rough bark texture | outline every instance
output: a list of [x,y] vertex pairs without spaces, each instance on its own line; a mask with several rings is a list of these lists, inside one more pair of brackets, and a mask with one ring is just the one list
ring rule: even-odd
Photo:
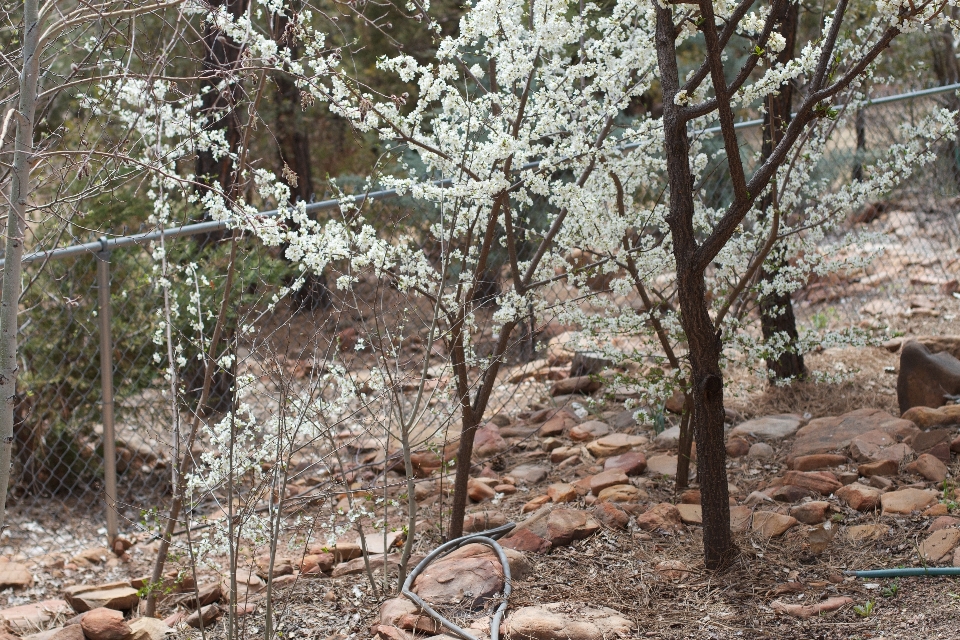
[[[766,363],[775,380],[805,377],[806,371],[802,355],[798,353],[796,347],[799,339],[791,296],[785,293],[774,293],[759,297],[762,335],[765,341],[771,341],[775,336],[787,334],[791,347],[775,358],[767,358]],[[786,83],[777,94],[771,94],[766,99],[767,111],[764,115],[762,157],[766,160],[783,137],[791,119],[794,92],[792,83]],[[777,29],[787,42],[777,61],[784,64],[794,58],[798,19],[799,5],[788,3]],[[760,276],[762,281],[771,282],[785,264],[785,256],[775,247],[761,269]],[[766,195],[761,200],[759,208],[769,216],[774,205],[772,195]]]
[[[224,130],[230,150],[236,150],[240,140],[240,127],[239,116],[233,107],[237,102],[239,87],[232,83],[220,86],[237,64],[242,47],[211,24],[205,21],[203,42],[205,48],[201,74],[201,112],[204,118],[203,131]],[[226,192],[233,181],[233,163],[228,155],[216,160],[210,151],[203,150],[198,153],[196,165],[196,174],[199,181],[209,184],[219,183]],[[224,7],[233,15],[239,17],[246,10],[247,0],[209,0],[211,11]]]
[[675,33],[671,10],[657,5],[657,22],[656,43],[664,93],[664,141],[670,191],[670,201],[668,221],[673,239],[673,248],[677,266],[677,286],[682,326],[688,342],[692,412],[691,416],[697,448],[698,477],[700,481],[703,513],[705,565],[709,568],[719,568],[732,561],[736,549],[733,543],[729,526],[729,501],[725,466],[723,386],[720,364],[721,340],[708,313],[706,285],[703,272],[694,256],[697,246],[693,222],[694,216],[693,181],[688,158],[689,142],[686,123],[673,99],[679,89],[679,77],[674,47]]
[[[958,61],[952,27],[946,26],[930,33],[930,44],[932,68],[941,86],[960,82],[960,61]],[[953,176],[956,183],[960,186],[960,141],[954,140],[946,140],[950,154],[954,159]],[[941,97],[947,107],[951,109],[960,109],[960,100],[954,92],[949,92]],[[960,14],[960,7],[949,7],[946,9],[952,19],[957,19]]]
[[5,505],[11,469],[11,460],[14,430],[14,411],[17,403],[16,382],[18,375],[18,314],[21,291],[22,258],[24,246],[24,232],[27,203],[31,190],[30,171],[33,152],[34,125],[39,73],[39,45],[40,29],[38,0],[26,0],[24,4],[23,61],[19,85],[19,95],[10,201],[12,205],[8,211],[5,255],[0,302],[0,397],[2,401],[0,408],[0,529],[4,527]]

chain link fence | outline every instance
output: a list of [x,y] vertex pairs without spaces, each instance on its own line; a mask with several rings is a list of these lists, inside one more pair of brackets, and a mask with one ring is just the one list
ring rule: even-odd
[[[98,534],[136,530],[145,510],[164,507],[170,494],[174,462],[174,407],[156,354],[166,358],[165,342],[156,340],[163,316],[164,300],[154,253],[161,236],[151,231],[32,254],[25,268],[20,334],[21,370],[16,406],[14,468],[8,500],[15,525],[6,534],[5,548],[23,553],[44,548],[29,523],[59,515]],[[826,321],[837,326],[855,325],[884,314],[913,312],[922,307],[906,301],[912,296],[938,296],[955,292],[960,265],[956,251],[960,243],[960,148],[946,141],[938,147],[937,160],[879,202],[853,214],[844,231],[860,229],[882,232],[882,257],[860,272],[812,283],[794,297],[801,323]],[[285,401],[284,379],[305,382],[326,365],[330,351],[352,346],[362,322],[389,307],[398,314],[403,302],[373,282],[359,284],[354,299],[328,308],[330,291],[322,282],[308,283],[307,290],[268,312],[274,295],[290,282],[292,270],[272,251],[247,238],[241,240],[238,289],[243,301],[231,311],[231,326],[257,321],[257,337],[231,336],[241,353],[239,374],[250,373],[258,380],[245,401],[264,419]],[[900,139],[900,124],[917,121],[938,106],[956,106],[956,87],[877,100],[843,122],[831,138],[817,172],[842,182],[856,178],[864,163]],[[222,285],[223,225],[206,223],[170,231],[164,237],[171,263],[184,264],[200,260],[199,270],[209,277],[194,279],[214,293]],[[497,387],[490,412],[514,413],[537,405],[547,389],[522,375]],[[361,428],[340,434],[354,444],[344,449],[357,463],[381,461],[390,453],[364,443],[370,432]],[[182,396],[193,399],[202,381],[202,364],[195,353],[185,353],[181,372]],[[320,442],[310,442],[298,452],[296,474],[307,475],[325,459]],[[214,381],[211,405],[215,413],[230,405],[230,376]],[[758,122],[740,124],[741,143],[758,152],[762,140]],[[518,360],[534,358],[533,328],[524,327],[518,340]],[[420,434],[425,441],[444,427],[434,413],[427,413]],[[581,293],[559,281],[551,294],[558,300],[575,300]],[[710,192],[719,203],[730,196],[720,178]],[[173,328],[190,339],[194,330],[184,318]],[[407,346],[414,354],[427,346],[413,337]],[[313,210],[334,209],[336,201],[310,205]],[[387,200],[393,192],[367,194],[371,200]],[[104,445],[113,430],[115,451]]]

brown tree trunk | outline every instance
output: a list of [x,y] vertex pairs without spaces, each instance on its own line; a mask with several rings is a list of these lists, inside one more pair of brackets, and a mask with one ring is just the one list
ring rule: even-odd
[[[234,108],[239,88],[236,84],[229,84],[225,87],[218,86],[237,66],[242,46],[206,21],[203,40],[205,50],[202,65],[200,86],[201,94],[201,115],[203,119],[202,130],[207,131],[223,130],[231,151],[236,151],[240,140],[240,119]],[[196,173],[198,181],[211,185],[218,183],[227,193],[234,180],[232,159],[227,156],[216,159],[211,151],[202,150],[197,154]],[[248,0],[208,0],[212,11],[224,6],[234,16],[239,17],[245,11]]]
[[680,424],[680,433],[678,443],[678,460],[675,484],[676,491],[679,492],[689,486],[689,472],[690,468],[693,437],[691,426],[692,401],[690,394],[685,391],[684,396],[685,397]]
[[[292,201],[312,202],[315,193],[312,178],[312,162],[309,130],[305,120],[298,87],[286,74],[279,73],[275,76],[276,90],[276,136],[278,147],[278,174],[290,189]],[[291,294],[295,311],[311,311],[328,308],[332,300],[325,273],[312,272],[305,273],[303,285]],[[279,42],[290,49],[292,59],[299,59],[300,53],[295,38],[290,36],[289,17],[279,15],[274,31]]]
[[[948,25],[930,34],[930,45],[933,70],[941,86],[960,82],[960,67],[955,46],[952,26]],[[960,143],[956,140],[945,140],[949,155],[953,159],[952,172],[956,186],[960,187]],[[947,107],[955,110],[960,108],[960,100],[953,91],[941,96]],[[951,18],[956,19],[960,14],[960,8],[956,7],[947,8]]]
[[[797,348],[799,338],[791,296],[786,293],[772,293],[758,298],[762,336],[767,343],[777,336],[786,334],[790,346],[776,357],[768,357],[765,364],[775,380],[805,377],[806,371],[802,356]],[[767,96],[763,130],[762,159],[766,160],[783,137],[791,118],[794,91],[792,83],[787,83],[778,93]],[[777,29],[787,43],[778,56],[778,62],[785,64],[794,58],[796,37],[799,15],[799,5],[788,2]],[[785,265],[785,257],[775,246],[761,269],[760,278],[763,282],[772,282]],[[771,216],[774,198],[769,194],[760,199],[759,208],[765,216]]]
[[695,260],[697,241],[694,228],[693,178],[689,164],[689,141],[686,123],[674,99],[680,87],[675,51],[675,29],[670,6],[661,6],[658,2],[656,6],[657,18],[656,44],[664,94],[664,147],[670,192],[668,222],[673,240],[673,248],[677,269],[677,287],[682,327],[687,340],[690,369],[689,392],[692,398],[692,420],[697,449],[697,473],[701,489],[705,564],[708,569],[722,568],[733,560],[737,551],[732,539],[729,523],[729,499],[725,463],[723,385],[720,361],[722,342],[709,315],[704,271]]

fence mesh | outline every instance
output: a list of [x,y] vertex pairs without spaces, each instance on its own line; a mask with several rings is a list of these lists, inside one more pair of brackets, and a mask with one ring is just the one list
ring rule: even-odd
[[[8,500],[14,525],[4,533],[4,551],[37,556],[52,543],[59,548],[80,547],[105,531],[97,256],[90,254],[79,257],[30,263],[26,267],[20,331],[21,371],[16,407],[14,469]],[[883,255],[859,273],[811,283],[794,297],[800,323],[824,322],[836,327],[859,325],[884,314],[937,312],[932,299],[958,290],[960,155],[956,144],[944,142],[938,146],[936,162],[863,211],[854,212],[846,228],[882,232]],[[163,507],[169,499],[174,459],[174,407],[154,355],[166,351],[154,338],[162,327],[163,290],[159,287],[154,242],[112,250],[109,256],[120,531],[136,531],[145,511]],[[269,312],[273,297],[293,276],[276,252],[244,238],[238,270],[243,299],[230,313],[233,327],[256,321],[258,336],[226,336],[239,342],[241,356],[236,375],[251,374],[257,381],[243,399],[262,420],[274,415],[290,394],[285,384],[311,385],[332,351],[351,346],[358,333],[372,335],[383,328],[361,327],[372,318],[406,312],[395,291],[384,291],[376,281],[361,283],[352,294],[329,306],[331,291],[318,281]],[[953,93],[867,106],[836,129],[817,171],[835,177],[837,184],[857,177],[858,167],[900,139],[902,123],[918,121],[938,106],[953,106]],[[222,283],[226,251],[222,235],[169,239],[171,261],[181,265],[200,260],[201,284],[214,293]],[[545,381],[518,378],[496,387],[490,413],[513,413],[541,406]],[[338,435],[348,444],[341,452],[359,464],[382,460],[391,446],[367,443],[371,427],[359,422]],[[309,477],[331,452],[324,443],[309,438],[300,443],[290,481],[305,491],[316,483]],[[203,381],[197,353],[185,353],[182,380],[183,397],[192,398]],[[231,379],[215,379],[212,404],[214,414],[230,404]],[[516,361],[536,356],[529,327],[524,327],[517,342]],[[437,412],[428,412],[417,433],[424,441],[443,427]],[[741,143],[752,152],[760,151],[761,135],[756,127],[740,130]],[[576,300],[581,293],[562,281],[553,285],[552,295],[559,300]],[[709,196],[719,203],[731,196],[721,175],[710,188]],[[174,329],[190,339],[194,329],[185,314]],[[426,342],[405,345],[410,353],[426,350]],[[385,206],[384,215],[401,215],[402,208]],[[70,518],[70,530],[56,523],[58,518]],[[213,498],[205,506],[215,510],[223,505]],[[196,452],[213,445],[200,441]],[[438,394],[431,402],[447,402]]]

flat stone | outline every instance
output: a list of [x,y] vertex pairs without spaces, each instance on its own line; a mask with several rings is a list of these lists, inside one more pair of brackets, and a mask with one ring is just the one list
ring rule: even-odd
[[161,640],[166,637],[175,634],[175,630],[166,625],[163,621],[155,618],[145,617],[129,620],[128,625],[131,630],[131,635],[125,640]]
[[627,429],[636,425],[637,423],[634,411],[625,410],[609,414],[605,414],[604,419],[613,429],[618,430]]
[[600,381],[594,377],[590,376],[578,376],[556,381],[551,390],[551,395],[554,397],[573,394],[591,394],[599,390],[602,386]]
[[952,552],[960,542],[960,529],[948,528],[934,532],[919,545],[919,552],[925,561],[931,563],[938,563],[948,559],[952,559]]
[[[545,541],[547,549],[566,545],[575,540],[583,539],[592,535],[600,529],[600,524],[587,513],[579,510],[560,507],[546,506],[536,512],[526,520],[520,523],[509,536],[503,538],[501,544],[505,544],[515,536],[531,534]],[[513,549],[524,550],[517,547],[512,545]]]
[[[860,476],[857,472],[842,471],[836,474],[838,479],[843,485],[847,485],[858,481]],[[878,476],[874,476],[871,480],[875,478],[882,478]]]
[[72,557],[71,562],[81,567],[87,567],[102,564],[115,557],[112,551],[105,547],[91,547],[84,550]]
[[781,535],[791,528],[796,525],[798,521],[792,517],[769,511],[758,511],[753,514],[752,530],[762,536],[769,538],[776,537]]
[[545,553],[551,549],[551,543],[543,538],[528,530],[522,530],[512,534],[509,538],[506,538],[499,541],[502,547],[515,550],[520,552],[539,553]]
[[786,472],[783,479],[784,484],[794,485],[808,489],[822,495],[829,495],[839,489],[843,486],[836,477],[828,472],[819,471],[809,472],[791,470]]
[[783,485],[775,487],[769,492],[769,496],[778,502],[789,503],[794,503],[806,498],[818,495],[809,489],[793,485]]
[[474,458],[480,460],[497,456],[508,450],[509,446],[502,436],[499,427],[492,422],[488,422],[476,429],[475,434],[474,446],[472,454]]
[[791,450],[791,458],[822,453],[830,453],[849,448],[852,440],[864,433],[875,430],[882,431],[894,437],[907,437],[919,431],[912,422],[896,418],[881,410],[875,409],[859,409],[839,416],[814,419],[797,431]]
[[340,563],[347,562],[362,556],[363,551],[359,543],[353,540],[337,540],[334,546],[333,552],[335,563]]
[[217,604],[212,604],[195,611],[185,618],[185,623],[192,628],[200,628],[201,624],[206,628],[214,624],[222,616],[223,612]]
[[729,434],[730,437],[749,437],[762,440],[778,441],[792,436],[797,433],[804,419],[800,416],[795,414],[779,414],[758,418],[744,422],[732,429]]
[[921,406],[916,406],[909,409],[903,413],[901,417],[914,423],[919,429],[930,429],[938,427],[943,427],[952,426],[960,424],[960,405],[947,405],[936,408]]
[[909,514],[915,511],[920,511],[924,509],[937,501],[937,493],[933,491],[911,488],[885,493],[881,496],[882,512],[884,515],[889,514]]
[[[25,640],[86,640],[81,624],[77,623],[75,624],[68,624],[61,628],[26,636]],[[13,640],[17,637],[10,634],[3,633],[0,637],[3,640]],[[125,640],[138,640],[136,634]]]
[[[482,544],[468,544],[431,563],[416,579],[412,586],[412,591],[433,605],[446,605],[475,610],[481,608],[504,587],[503,570],[495,553],[492,549]],[[523,556],[514,550],[510,550],[520,562]]]
[[40,602],[17,606],[0,610],[0,619],[7,623],[15,633],[22,635],[29,634],[46,625],[58,616],[71,614],[71,608],[65,600],[51,599]]
[[89,611],[81,618],[80,623],[85,637],[89,640],[125,640],[133,631],[124,620],[123,614],[118,610],[102,608],[96,608]]
[[474,478],[469,478],[467,485],[467,496],[474,502],[482,502],[494,498],[496,494],[495,490],[488,484],[481,482]]
[[878,489],[858,483],[852,483],[841,488],[834,492],[836,497],[844,504],[857,511],[863,512],[873,510],[879,506],[882,493]]
[[587,442],[604,436],[610,434],[610,428],[606,423],[595,420],[591,420],[582,423],[571,428],[567,436],[575,442]]
[[599,495],[602,490],[615,485],[625,485],[630,483],[626,473],[618,469],[607,470],[593,476],[590,482],[590,489],[593,495]]
[[883,447],[875,459],[882,460],[887,459],[896,461],[898,463],[902,463],[914,455],[913,449],[905,443],[897,443],[885,448]]
[[550,451],[550,461],[554,464],[558,464],[566,460],[572,456],[579,455],[582,450],[580,446],[561,446]]
[[698,504],[680,504],[675,506],[679,513],[681,521],[685,524],[693,524],[702,525],[703,520],[702,515],[702,507]]
[[21,588],[29,586],[33,583],[33,576],[25,565],[15,562],[0,562],[0,589],[13,588]]
[[[336,578],[347,575],[357,575],[365,572],[366,568],[363,556],[344,563],[339,564],[332,570],[332,577]],[[367,556],[371,570],[378,570],[383,568],[386,563],[390,567],[399,566],[401,553],[392,553],[385,556],[382,554],[372,554]],[[419,560],[414,560],[412,555],[408,566],[414,566]]]
[[775,451],[770,445],[764,442],[758,442],[751,446],[748,452],[748,457],[760,460],[768,460],[775,457]]
[[642,436],[638,436],[621,433],[614,433],[602,437],[587,444],[586,448],[593,456],[599,459],[622,454],[629,452],[635,447],[646,443],[647,439]]
[[590,513],[602,524],[607,527],[612,529],[625,530],[629,524],[629,515],[617,506],[616,503],[598,501]]
[[812,471],[824,469],[845,465],[848,461],[847,456],[836,454],[813,454],[815,455],[802,456],[792,459],[789,468],[800,471]]
[[948,528],[957,527],[960,523],[960,518],[949,516],[939,516],[929,525],[928,530],[932,532]]
[[510,613],[502,626],[503,637],[510,639],[561,640],[596,640],[633,637],[633,623],[615,610],[603,607],[595,607],[569,601],[561,603],[550,603],[542,605],[522,607]]
[[748,531],[752,523],[753,509],[747,506],[738,505],[730,507],[730,528],[733,533],[744,533]]
[[852,598],[845,596],[835,596],[813,604],[804,605],[792,603],[785,603],[779,600],[774,601],[770,606],[774,611],[802,619],[820,616],[824,613],[839,609],[854,602]]
[[630,484],[620,484],[607,487],[600,492],[597,496],[597,502],[628,503],[637,502],[639,499],[648,497],[646,493],[640,489]]
[[942,442],[935,445],[925,452],[935,457],[946,464],[949,464],[951,459],[951,442]]
[[866,524],[851,526],[846,529],[846,534],[847,539],[853,542],[866,542],[878,540],[886,535],[889,531],[889,526],[881,524]]
[[521,513],[525,514],[528,513],[535,512],[545,505],[551,502],[549,495],[542,495],[533,498],[524,504],[521,509]]
[[678,446],[680,435],[680,426],[675,426],[664,430],[658,434],[654,439],[654,445],[659,448],[668,449],[674,449]]
[[128,582],[102,585],[84,585],[67,587],[64,591],[64,598],[78,614],[99,608],[112,609],[122,611],[134,609],[139,603],[139,597],[138,590],[134,588]]
[[932,482],[941,482],[946,479],[948,470],[942,461],[928,453],[923,453],[914,461],[907,465],[906,469],[908,472],[917,474]]
[[524,464],[516,467],[510,471],[509,475],[515,479],[519,483],[530,485],[536,484],[545,479],[549,471],[547,467],[534,464]]
[[882,476],[896,476],[899,472],[899,463],[894,460],[882,460],[858,465],[858,474],[863,477]]
[[733,458],[738,458],[748,454],[751,446],[749,442],[743,438],[737,437],[729,439],[726,444],[725,447],[728,457]]
[[464,526],[463,528],[465,533],[472,533],[490,530],[507,524],[507,519],[505,514],[500,511],[487,510],[473,513],[468,515],[464,518]]
[[658,531],[672,533],[676,532],[682,529],[682,522],[678,508],[672,504],[666,503],[661,503],[654,506],[646,512],[637,516],[636,521],[638,527],[645,531]]
[[[915,451],[922,453],[928,452],[938,445],[946,443],[948,446],[953,437],[953,431],[949,429],[945,429],[941,428],[922,431],[914,436],[908,443]],[[949,408],[960,409],[960,405],[950,405],[939,410],[943,410]],[[960,414],[960,410],[954,412]]]
[[635,476],[640,475],[647,469],[647,461],[644,453],[630,451],[625,453],[608,458],[604,463],[604,470],[609,470],[620,469],[628,476]]
[[562,435],[567,430],[579,423],[579,420],[575,414],[566,410],[560,410],[546,420],[538,430],[538,434],[542,437],[553,437]]
[[565,483],[555,483],[547,487],[547,495],[553,503],[570,502],[576,500],[577,496],[577,492],[572,485]]
[[678,457],[673,455],[664,455],[651,456],[647,461],[647,470],[651,475],[658,476],[675,476],[677,472]]
[[946,504],[939,503],[933,505],[922,512],[921,515],[923,517],[934,517],[945,516],[950,512]]
[[823,501],[813,501],[794,506],[790,510],[790,516],[796,518],[798,522],[809,525],[815,525],[824,522],[827,518],[831,507],[830,503]]
[[809,545],[810,552],[815,555],[821,554],[827,549],[834,538],[838,530],[831,522],[827,521],[808,528],[803,532]]
[[418,631],[430,634],[437,634],[443,629],[442,625],[420,610],[416,604],[404,597],[386,599],[380,606],[380,625],[408,631]]

